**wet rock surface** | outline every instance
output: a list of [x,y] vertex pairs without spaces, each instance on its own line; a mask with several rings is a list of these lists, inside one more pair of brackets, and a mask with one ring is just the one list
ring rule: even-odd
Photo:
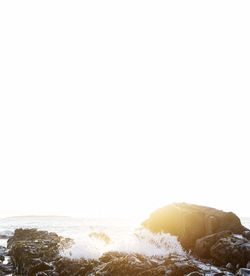
[[210,258],[211,256],[210,248],[219,240],[223,238],[225,238],[231,236],[232,232],[228,231],[223,231],[221,232],[206,236],[196,240],[194,252],[200,257],[205,258]]
[[219,239],[210,249],[210,253],[214,260],[223,265],[227,263],[231,263],[235,266],[246,267],[248,262],[250,261],[250,242],[247,240],[241,237],[235,237],[237,236],[230,235],[230,236]]
[[72,244],[72,240],[63,238],[54,233],[50,233],[45,231],[39,231],[35,229],[17,229],[13,237],[8,240],[8,248],[15,267],[14,272],[12,266],[12,271],[13,275],[43,276],[47,275],[54,276],[79,276],[83,275],[90,276],[155,276],[159,275],[172,276],[178,276],[188,275],[192,276],[199,275],[232,275],[228,271],[221,269],[220,270],[195,259],[190,255],[182,256],[172,254],[164,257],[150,257],[134,253],[108,252],[103,254],[98,260],[86,259],[72,259],[60,256],[60,251],[66,248]]
[[9,255],[9,253],[6,247],[2,246],[0,246],[0,276],[9,275],[13,272],[14,269],[13,264]]
[[66,239],[59,236],[55,233],[50,233],[46,231],[39,231],[35,229],[17,229],[15,232],[13,237],[8,240],[7,246],[9,250],[9,253],[13,261],[14,265],[16,269],[16,275],[29,275],[27,276],[35,275],[39,272],[50,272],[54,270],[53,262],[59,259],[59,253],[61,249],[65,247],[70,246],[72,242],[70,239]]

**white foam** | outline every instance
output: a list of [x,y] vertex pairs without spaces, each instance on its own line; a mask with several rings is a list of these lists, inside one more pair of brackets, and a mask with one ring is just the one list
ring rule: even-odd
[[109,236],[113,242],[107,244],[103,241],[87,236],[85,236],[80,239],[75,239],[75,243],[72,247],[61,253],[64,256],[72,258],[99,258],[102,254],[106,252],[115,251],[129,253],[137,253],[142,254],[148,256],[166,256],[170,254],[176,254],[184,256],[186,254],[182,248],[176,237],[169,235],[171,234],[161,233],[156,234],[144,229],[140,229],[135,232],[124,233],[117,235]]

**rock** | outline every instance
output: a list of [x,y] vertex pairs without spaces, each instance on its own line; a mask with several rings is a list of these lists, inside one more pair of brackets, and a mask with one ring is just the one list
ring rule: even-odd
[[154,232],[166,232],[171,234],[177,236],[184,247],[189,249],[194,247],[196,240],[202,237],[227,230],[235,233],[240,234],[247,229],[242,225],[239,218],[233,212],[225,212],[212,208],[202,206],[183,203],[176,203],[164,207],[157,210],[150,215],[149,219],[143,222],[143,226]]
[[161,275],[165,275],[166,268],[167,267],[163,265],[163,261],[161,262],[158,260],[138,254],[130,254],[118,252],[108,252],[103,255],[100,259],[100,264],[95,267],[93,271],[95,276],[107,275],[114,276],[118,275],[121,276],[125,276],[129,275],[134,276]]
[[16,266],[17,272],[23,275],[32,276],[39,272],[50,270],[54,268],[51,263],[55,261],[60,258],[59,253],[60,249],[64,247],[69,241],[61,237],[54,233],[50,233],[46,231],[39,231],[35,229],[17,229],[15,232],[13,237],[8,240],[7,244],[12,258],[15,266]]
[[195,246],[195,250],[194,250],[197,255],[202,258],[210,258],[210,248],[220,239],[228,236],[232,234],[231,233],[230,231],[223,231],[221,232],[206,236],[196,240]]
[[249,260],[246,266],[246,268],[250,269],[250,262]]
[[8,275],[12,274],[13,270],[14,270],[13,265],[11,261],[6,248],[2,246],[0,246],[0,276],[4,275]]
[[225,267],[230,270],[233,270],[234,268],[234,266],[230,263],[228,263]]
[[29,274],[31,275],[36,274],[36,273],[45,271],[49,270],[53,270],[53,266],[48,264],[49,263],[44,262],[40,262],[30,268],[29,270]]
[[168,274],[166,275],[173,276],[182,276],[189,273],[197,270],[197,267],[194,265],[187,262],[178,262],[168,267]]
[[4,275],[9,275],[13,273],[13,267],[11,263],[7,264],[4,264],[0,263],[0,274],[1,276]]
[[211,257],[221,265],[225,265],[230,262],[230,263],[236,267],[238,266],[241,267],[245,267],[248,262],[250,259],[250,242],[247,240],[243,238],[237,237],[233,235],[229,235],[228,237],[224,237],[218,240],[210,249],[210,253]]
[[243,268],[239,269],[239,270],[236,275],[243,276],[250,276],[250,269]]
[[242,234],[243,236],[244,237],[249,240],[250,240],[250,231],[246,230],[245,232],[244,230]]
[[96,260],[77,259],[73,260],[68,258],[61,258],[55,263],[56,271],[58,274],[59,275],[86,275],[92,271],[94,267],[95,267],[100,263]]

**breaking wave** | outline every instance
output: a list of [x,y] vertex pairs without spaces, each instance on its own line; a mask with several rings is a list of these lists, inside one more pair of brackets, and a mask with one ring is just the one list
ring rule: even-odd
[[102,239],[92,235],[86,235],[81,238],[75,239],[72,247],[62,252],[61,255],[72,258],[83,258],[88,259],[99,258],[103,253],[116,251],[126,253],[137,253],[142,254],[148,256],[166,256],[170,254],[176,254],[185,256],[185,252],[178,241],[176,237],[170,235],[165,233],[153,233],[143,228],[142,228],[132,232],[120,235],[109,236],[111,242],[107,242]]

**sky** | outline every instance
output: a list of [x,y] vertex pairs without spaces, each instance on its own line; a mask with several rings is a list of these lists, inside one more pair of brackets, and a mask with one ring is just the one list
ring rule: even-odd
[[250,5],[249,1],[84,1],[14,1],[0,1],[0,170],[1,202],[0,217],[16,215],[68,215],[86,217],[128,217],[137,215],[146,217],[157,208],[173,202],[185,202],[206,205],[229,211],[233,211],[242,216],[250,216],[249,197],[250,169],[250,16]]

